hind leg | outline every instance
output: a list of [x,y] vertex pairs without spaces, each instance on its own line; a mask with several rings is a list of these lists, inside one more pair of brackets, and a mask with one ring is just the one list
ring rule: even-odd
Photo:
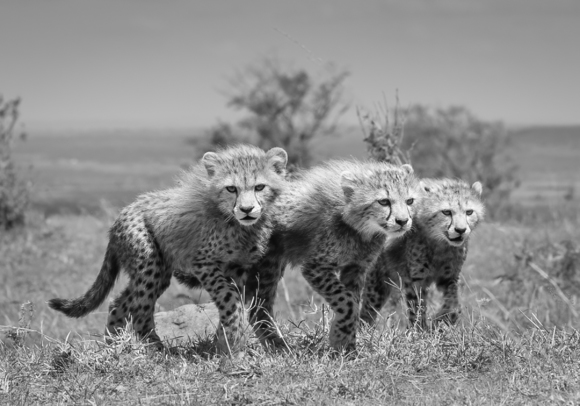
[[161,347],[160,340],[155,331],[153,315],[156,301],[169,285],[172,273],[165,268],[159,248],[154,239],[152,233],[138,217],[130,218],[130,223],[119,230],[115,230],[123,240],[123,249],[122,266],[130,278],[127,288],[110,304],[107,326],[107,332],[111,335],[117,334],[117,330],[124,327],[130,319],[137,337],[146,341],[156,343]]
[[[152,343],[160,343],[160,338],[155,332],[154,317],[154,310],[156,301],[161,294],[166,290],[170,283],[171,274],[168,272],[163,272],[158,268],[149,268],[138,274],[134,281],[131,281],[129,285],[110,305],[107,326],[107,332],[110,336],[118,334],[118,330],[124,328],[131,319],[135,333],[138,338]],[[156,345],[161,348],[160,344]]]
[[131,309],[133,316],[133,324],[136,335],[140,338],[153,343],[159,343],[160,339],[155,331],[154,316],[155,304],[157,300],[170,285],[171,274],[156,266],[155,268],[151,268],[152,274],[142,279],[142,282],[137,284],[137,289]]
[[131,317],[129,309],[130,309],[133,294],[131,285],[129,285],[110,303],[108,317],[105,331],[105,335],[108,342],[110,342],[110,338],[119,335],[121,331],[126,327],[127,322]]
[[[106,330],[107,336],[115,336],[120,334],[120,330],[125,328],[130,321],[137,338],[151,343],[159,343],[161,341],[155,331],[153,315],[156,300],[166,288],[170,284],[159,280],[154,282],[146,282],[134,284],[130,283],[116,299],[110,304]],[[143,280],[139,277],[136,281]]]
[[379,268],[374,268],[368,276],[365,285],[365,289],[363,294],[363,298],[360,315],[361,320],[370,325],[374,325],[379,314],[389,298],[391,291],[391,287],[385,279],[387,276],[383,274]]

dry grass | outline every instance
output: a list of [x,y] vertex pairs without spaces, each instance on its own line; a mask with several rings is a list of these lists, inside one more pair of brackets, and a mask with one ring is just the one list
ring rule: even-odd
[[[322,300],[313,293],[296,270],[289,270],[280,288],[277,305],[278,321],[293,349],[291,354],[268,354],[252,339],[245,359],[226,360],[204,354],[205,344],[178,349],[175,354],[150,353],[129,334],[110,347],[95,339],[104,326],[106,305],[98,312],[74,321],[48,309],[45,303],[51,296],[74,296],[87,289],[99,269],[106,242],[106,232],[114,213],[100,217],[78,216],[31,217],[28,227],[0,235],[1,309],[3,326],[21,326],[29,330],[5,329],[0,350],[0,404],[359,404],[574,404],[580,401],[579,327],[577,290],[577,245],[567,241],[578,241],[579,233],[574,224],[554,223],[530,225],[485,223],[472,235],[471,251],[464,269],[461,297],[463,313],[458,326],[433,333],[406,331],[401,306],[385,309],[383,319],[376,328],[359,333],[359,353],[351,360],[332,355],[327,345],[328,314],[322,317]],[[174,283],[158,302],[166,310],[191,301],[195,294]],[[19,314],[21,304],[30,299],[35,310],[31,321]],[[437,305],[438,295],[433,295],[433,310]],[[125,283],[121,279],[115,292]]]
[[249,344],[246,356],[240,359],[221,358],[194,351],[189,347],[180,348],[173,354],[152,352],[127,334],[110,345],[71,336],[66,342],[45,337],[35,346],[0,346],[0,403],[13,405],[26,404],[67,404],[238,405],[253,404],[286,405],[519,404],[576,404],[580,399],[580,365],[577,360],[580,335],[578,331],[530,329],[520,334],[508,334],[479,315],[461,323],[457,327],[432,333],[426,333],[396,328],[370,329],[359,332],[359,353],[349,359],[330,353],[322,322],[292,330],[282,326],[293,349],[290,354],[267,354],[254,340]]

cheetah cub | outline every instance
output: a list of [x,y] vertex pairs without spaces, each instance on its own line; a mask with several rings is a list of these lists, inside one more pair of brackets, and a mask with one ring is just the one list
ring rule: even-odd
[[287,154],[282,148],[273,148],[267,152],[249,145],[241,145],[216,152],[207,152],[198,164],[185,172],[175,187],[142,195],[133,203],[123,209],[109,232],[109,242],[101,270],[91,288],[82,296],[73,300],[51,299],[48,306],[71,317],[81,317],[96,309],[104,300],[113,286],[120,270],[124,269],[130,280],[124,291],[110,304],[106,334],[114,334],[131,319],[137,336],[161,347],[160,339],[155,331],[153,314],[155,302],[168,286],[174,270],[190,274],[199,280],[219,309],[220,325],[217,330],[218,348],[225,352],[240,341],[240,326],[244,313],[239,292],[232,280],[243,277],[244,272],[265,253],[273,228],[271,208],[283,189]]
[[485,209],[481,199],[482,187],[481,182],[475,182],[471,187],[461,180],[445,179],[422,179],[421,184],[424,194],[418,207],[413,230],[384,250],[370,274],[366,282],[361,311],[361,320],[373,325],[378,314],[386,302],[394,285],[398,285],[402,280],[402,286],[409,312],[409,322],[411,326],[415,325],[418,313],[420,313],[420,326],[426,329],[426,289],[433,281],[443,293],[443,304],[434,321],[444,321],[455,323],[459,315],[458,289],[457,285],[459,276],[468,251],[468,240],[471,233],[484,217]]
[[[258,296],[260,303],[258,320],[267,320],[266,314],[271,315],[277,284],[286,265],[299,266],[306,280],[330,305],[335,314],[330,331],[330,343],[333,349],[351,351],[355,349],[356,331],[358,326],[360,297],[366,273],[372,266],[388,240],[399,238],[411,228],[414,200],[418,194],[418,185],[410,165],[396,166],[382,163],[339,161],[332,161],[299,174],[289,185],[276,204],[279,210],[276,227],[267,254],[253,269],[255,273],[269,275],[268,281],[258,286]],[[262,333],[274,338],[276,333],[268,330],[264,324]]]

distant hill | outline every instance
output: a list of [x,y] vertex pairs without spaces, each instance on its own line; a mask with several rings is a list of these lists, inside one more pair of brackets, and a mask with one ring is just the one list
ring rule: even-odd
[[342,126],[336,133],[319,137],[312,142],[312,147],[315,152],[315,156],[322,160],[333,158],[351,158],[364,159],[366,156],[366,145],[363,141],[363,134],[359,126]]
[[511,144],[510,153],[518,167],[518,175],[523,183],[513,197],[526,200],[547,201],[559,201],[566,195],[572,193],[577,200],[580,196],[580,125],[578,126],[537,126],[519,129],[510,133]]
[[[199,129],[185,130],[93,130],[81,132],[43,133],[32,132],[26,143],[17,143],[14,152],[17,163],[24,168],[30,168],[23,173],[34,183],[32,198],[34,205],[49,213],[63,211],[79,212],[100,210],[102,198],[117,206],[129,203],[140,193],[150,190],[170,186],[182,166],[192,162],[194,158],[194,147],[187,141],[201,133]],[[577,198],[580,194],[580,126],[570,127],[538,127],[522,128],[511,133],[510,153],[519,168],[518,175],[522,182],[521,187],[514,193],[514,198],[526,201],[558,201],[571,192]],[[313,142],[312,147],[319,160],[341,157],[362,159],[367,155],[362,132],[358,126],[342,127],[336,134],[321,137]]]
[[[564,147],[576,149],[576,151],[580,150],[580,125],[575,126],[540,126],[526,127],[516,130],[510,132],[510,137],[515,144],[529,144],[537,147],[546,146],[560,148]],[[554,144],[558,144],[556,147]]]

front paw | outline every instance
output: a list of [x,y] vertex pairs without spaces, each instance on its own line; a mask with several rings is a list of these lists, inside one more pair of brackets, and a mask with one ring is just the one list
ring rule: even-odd
[[333,350],[339,353],[345,354],[355,353],[356,349],[356,338],[355,331],[348,331],[348,328],[339,329],[336,325],[332,325],[330,333],[330,345]]
[[274,353],[284,353],[288,354],[293,351],[292,347],[281,337],[277,336],[273,337],[267,337],[260,340],[263,347],[270,351]]

